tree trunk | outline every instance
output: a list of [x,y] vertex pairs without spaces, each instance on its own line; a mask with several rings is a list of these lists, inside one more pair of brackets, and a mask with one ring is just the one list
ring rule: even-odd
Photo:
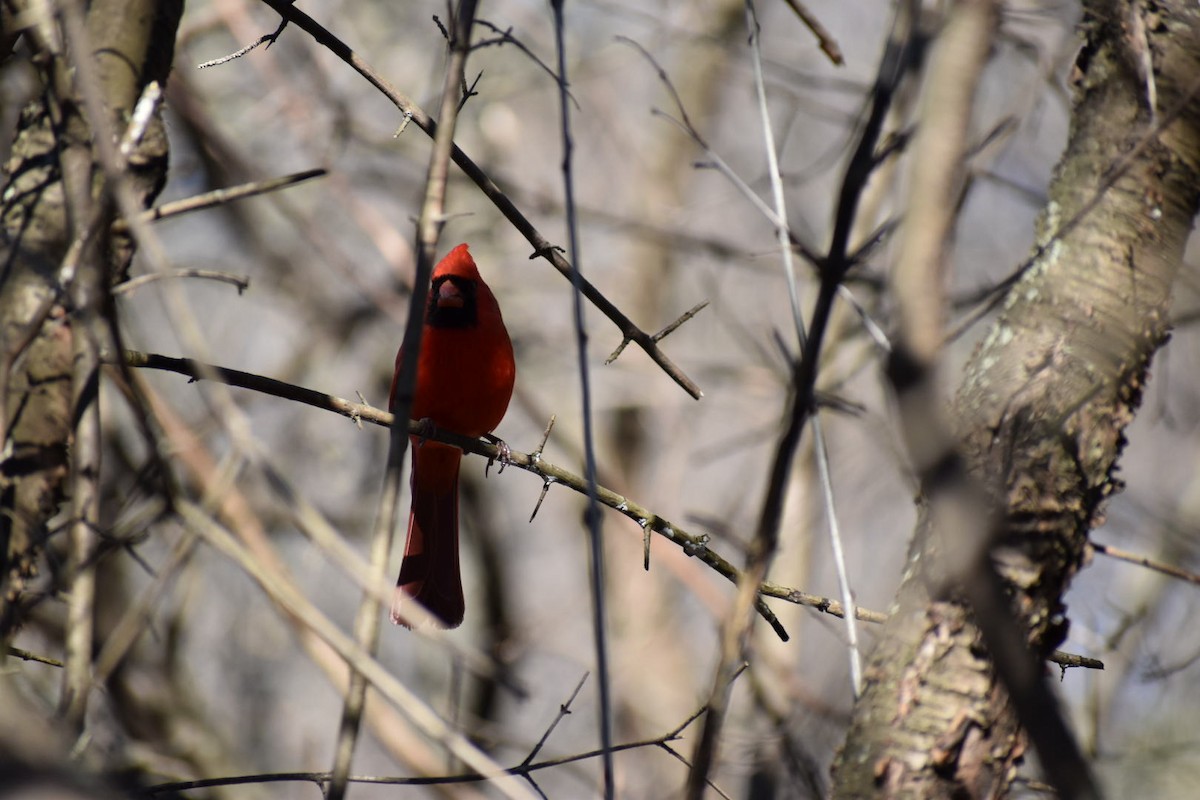
[[[30,25],[22,33],[39,69],[40,92],[22,112],[0,198],[0,437],[4,447],[0,475],[0,643],[6,643],[21,620],[23,602],[48,536],[47,522],[66,498],[75,432],[86,406],[95,401],[95,355],[112,322],[109,288],[124,277],[134,250],[130,237],[111,234],[111,177],[106,175],[94,143],[104,130],[124,132],[138,101],[149,82],[165,83],[173,59],[175,31],[184,6],[182,0],[95,0],[89,4],[17,2],[4,3],[4,30],[12,34],[15,20]],[[150,204],[166,180],[167,141],[157,109],[139,145],[131,151],[122,179],[142,204]],[[97,127],[87,114],[88,99],[101,102],[109,119]],[[73,35],[66,21],[76,7],[83,31]],[[96,96],[88,98],[82,88],[88,85]],[[89,352],[92,363],[81,363]]]
[[[1038,225],[1037,248],[1030,266],[1006,294],[1000,314],[968,363],[952,409],[962,454],[969,471],[1000,508],[1001,524],[990,554],[1032,651],[1043,655],[1058,645],[1067,632],[1063,594],[1083,560],[1089,530],[1102,521],[1104,500],[1121,486],[1114,473],[1127,426],[1140,400],[1152,354],[1167,338],[1171,293],[1200,198],[1200,9],[1186,2],[1085,2],[1084,42],[1072,80],[1076,94],[1069,143],[1057,169]],[[932,593],[939,560],[931,515],[923,508],[896,609],[870,662],[864,694],[856,706],[847,740],[835,764],[834,797],[998,797],[1007,794],[1025,749],[1022,730],[965,601]]]

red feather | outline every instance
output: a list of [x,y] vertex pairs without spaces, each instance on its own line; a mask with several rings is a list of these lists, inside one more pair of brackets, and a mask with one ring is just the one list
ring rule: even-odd
[[[429,419],[437,427],[475,438],[492,431],[502,420],[512,394],[515,377],[515,364],[511,342],[494,295],[481,277],[465,243],[452,250],[435,268],[417,365],[417,378],[410,417],[416,420]],[[405,550],[391,613],[393,622],[409,625],[401,608],[414,597],[447,627],[457,627],[464,617],[464,603],[459,564],[458,542],[457,483],[462,452],[458,448],[413,437],[412,507]],[[401,350],[397,356],[388,407],[394,407],[397,381],[404,355]]]

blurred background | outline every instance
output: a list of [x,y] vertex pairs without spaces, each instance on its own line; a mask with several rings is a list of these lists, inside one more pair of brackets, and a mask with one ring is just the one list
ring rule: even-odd
[[[653,53],[707,144],[764,199],[771,197],[742,2],[727,1],[644,3],[600,0],[567,4],[582,272],[644,330],[655,332],[701,301],[710,305],[661,342],[665,351],[705,392],[696,402],[634,346],[605,366],[621,335],[600,312],[586,310],[600,482],[699,534],[737,565],[754,530],[787,398],[787,349],[797,347],[773,228],[674,123],[681,115],[651,62],[624,38]],[[164,222],[155,227],[175,267],[224,271],[249,278],[246,293],[213,281],[153,282],[120,298],[125,347],[218,363],[383,407],[412,289],[414,227],[432,142],[382,96],[344,63],[292,26],[270,47],[218,66],[196,69],[275,30],[279,17],[253,0],[194,0],[188,3],[167,100],[173,167],[161,202],[247,181],[323,166],[329,176],[289,190]],[[104,384],[106,522],[132,538],[102,563],[101,632],[165,574],[170,577],[136,646],[93,705],[93,754],[164,781],[247,773],[329,770],[342,702],[319,659],[242,569],[168,522],[147,525],[146,441],[120,392]],[[583,497],[555,486],[531,523],[542,482],[514,468],[485,478],[482,458],[463,462],[462,531],[468,618],[450,637],[501,658],[523,697],[465,669],[445,649],[385,622],[379,658],[385,667],[507,766],[520,763],[587,678],[538,757],[563,757],[599,747]],[[1104,660],[1105,671],[1069,670],[1060,686],[1082,741],[1114,796],[1188,797],[1200,776],[1197,737],[1200,587],[1101,556],[1080,575],[1067,599],[1073,627],[1063,649]],[[1046,185],[1067,136],[1076,3],[1011,1],[977,104],[969,189],[963,197],[951,275],[957,318],[1028,256]],[[658,536],[645,572],[641,529],[609,511],[603,518],[616,741],[656,741],[681,725],[707,701],[733,585]],[[825,248],[844,167],[862,118],[892,13],[891,2],[808,1],[846,60],[837,67],[786,2],[759,2],[765,79],[792,229],[818,250]],[[784,644],[759,623],[752,666],[738,681],[715,782],[732,797],[820,797],[852,703],[844,627],[838,618],[772,601],[792,640]],[[557,418],[543,457],[581,474],[583,443],[570,288],[453,168],[441,252],[465,240],[500,302],[517,352],[517,393],[497,433],[518,451],[534,451],[552,414]],[[478,80],[460,118],[456,140],[551,241],[565,245],[557,87],[545,66],[555,62],[553,25],[545,2],[499,0],[481,5],[478,38],[495,42],[471,54],[467,82]],[[821,366],[820,388],[861,407],[861,413],[822,412],[831,454],[835,507],[857,603],[886,612],[914,521],[914,482],[899,445],[876,344],[842,303]],[[1159,357],[1122,465],[1127,485],[1094,540],[1199,570],[1200,448],[1196,270],[1188,269],[1176,301],[1177,332]],[[233,389],[253,436],[277,469],[364,555],[381,488],[388,432],[273,397]],[[428,112],[436,113],[445,59],[443,3],[305,1],[301,6]],[[299,533],[258,467],[243,467],[232,485],[309,600],[349,631],[361,594],[321,549]],[[796,462],[774,582],[831,598],[839,595],[809,435]],[[369,729],[352,772],[379,775],[456,773],[461,767],[398,719]],[[165,372],[143,377],[216,464],[232,450],[207,386]],[[680,791],[687,768],[662,748],[647,745],[616,756],[620,797],[660,799]],[[859,239],[901,213],[906,181],[903,155],[878,172],[862,205]],[[885,238],[848,286],[885,332],[891,309],[881,289],[891,242]],[[547,797],[596,797],[600,763],[592,758],[537,773]],[[47,604],[14,644],[36,652],[49,650],[64,621],[61,605]],[[205,789],[212,797],[318,797],[311,783]],[[49,666],[21,664],[21,687],[52,704],[60,679]],[[947,398],[986,318],[953,341],[943,376]],[[167,294],[182,288],[207,350],[196,353]],[[887,123],[890,132],[905,132],[920,96],[910,90]],[[490,797],[493,790],[469,785],[404,792]],[[29,79],[12,69],[3,76],[9,110]],[[354,786],[354,797],[395,796],[396,789]],[[809,309],[815,283],[803,269],[800,306]],[[690,756],[698,727],[671,746]]]

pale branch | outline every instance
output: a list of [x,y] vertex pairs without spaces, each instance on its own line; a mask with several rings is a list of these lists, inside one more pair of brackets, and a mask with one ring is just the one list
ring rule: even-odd
[[[317,168],[265,180],[251,182],[214,190],[178,200],[165,203],[146,210],[138,215],[139,221],[147,223],[159,221],[195,211],[208,209],[235,201],[284,189],[327,174],[327,169]],[[128,223],[122,218],[113,223],[113,231],[120,233],[128,230]]]
[[1195,585],[1200,585],[1200,574],[1193,572],[1144,556],[1111,546],[1091,541],[1090,546],[1096,552],[1118,560],[1137,565]]
[[[405,124],[411,120],[430,137],[436,136],[437,124],[415,101],[395,88],[356,52],[327,29],[292,4],[291,0],[262,0],[285,20],[294,24],[361,75],[395,105],[405,118]],[[531,258],[544,258],[564,277],[571,281],[574,269],[558,248],[549,241],[516,206],[485,171],[458,147],[454,146],[451,152],[452,160],[533,247]],[[699,399],[703,394],[699,387],[661,350],[652,335],[642,330],[595,286],[581,277],[581,290],[585,297],[616,326],[622,335],[635,343],[670,377],[693,398]]]
[[287,25],[287,19],[283,18],[274,33],[262,35],[252,43],[222,57],[196,65],[198,69],[204,69],[224,64],[241,57],[265,44],[269,48],[280,36]]
[[[845,621],[846,642],[853,694],[856,698],[862,691],[862,660],[858,639],[857,626],[854,614],[854,594],[847,568],[834,494],[829,454],[820,415],[814,413],[811,418],[814,457],[817,463],[826,523],[835,570],[842,601],[849,611]],[[772,125],[762,64],[760,26],[752,0],[745,2],[746,23],[749,32],[754,81],[763,132],[775,212],[785,222],[788,218],[785,190]],[[779,226],[776,231],[787,281],[798,347],[804,348],[807,336],[799,299],[799,289],[789,243],[788,229]],[[838,287],[840,292],[846,290],[843,284]],[[747,625],[750,620],[748,614],[744,621]],[[815,397],[815,385],[811,391]]]
[[[73,422],[69,445],[69,501],[66,622],[64,634],[64,682],[58,712],[70,735],[84,736],[90,690],[93,653],[96,646],[96,608],[98,589],[96,566],[92,559],[98,544],[102,444],[98,384],[101,345],[108,340],[109,329],[104,314],[105,248],[98,234],[112,214],[112,206],[103,192],[114,190],[112,183],[93,193],[81,180],[94,183],[97,170],[92,153],[70,121],[60,124],[65,132],[59,143],[67,221],[74,238],[62,265],[61,278],[75,322],[70,326],[72,355],[70,407]],[[112,101],[96,72],[83,66],[95,64],[93,43],[82,8],[68,2],[59,8],[61,30],[66,51],[57,55],[55,69],[72,78],[67,94],[61,84],[47,94],[53,114],[67,121],[82,110],[77,105],[70,113],[64,108],[79,101],[96,126]],[[114,148],[112,140],[94,142],[101,161],[125,162],[135,143],[144,133],[146,112],[141,102],[121,142],[129,147]],[[132,190],[126,196],[136,205]]]
[[62,661],[46,656],[39,655],[15,646],[9,645],[6,649],[7,656],[18,658],[25,661],[32,661],[60,668],[64,666]]
[[130,293],[135,290],[154,281],[169,278],[194,278],[226,283],[236,287],[239,295],[249,287],[250,282],[249,277],[219,271],[199,269],[181,269],[161,273],[157,272],[145,274],[127,280],[113,287],[111,293],[115,296]]

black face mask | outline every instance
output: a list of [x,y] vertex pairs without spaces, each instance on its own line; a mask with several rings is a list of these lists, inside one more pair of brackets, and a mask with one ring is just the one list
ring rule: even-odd
[[[477,287],[476,282],[454,275],[444,275],[433,280],[425,318],[426,325],[437,328],[473,328],[478,322],[477,299],[476,294]],[[441,286],[448,281],[451,282],[461,295],[463,302],[461,306],[443,306],[438,303]]]

